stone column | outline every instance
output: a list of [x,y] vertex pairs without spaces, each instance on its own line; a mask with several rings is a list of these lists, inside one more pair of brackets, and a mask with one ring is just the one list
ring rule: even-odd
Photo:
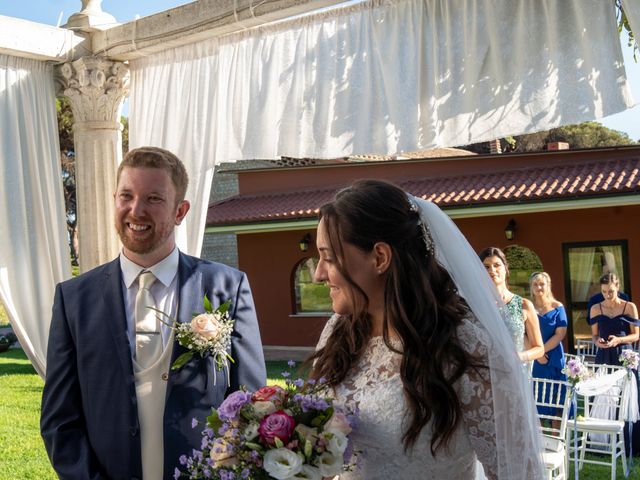
[[67,97],[71,100],[74,118],[74,139],[76,159],[76,179],[77,213],[80,270],[84,272],[117,256],[120,246],[114,226],[114,208],[113,195],[115,191],[117,168],[122,159],[122,125],[119,120],[123,100],[128,90],[129,70],[127,65],[97,57],[84,57],[56,68],[56,78],[59,89],[58,94]]

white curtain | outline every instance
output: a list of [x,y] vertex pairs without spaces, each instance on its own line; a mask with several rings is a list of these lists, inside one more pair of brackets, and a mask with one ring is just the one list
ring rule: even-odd
[[187,164],[193,181],[188,196],[195,206],[180,247],[196,255],[200,253],[212,168],[221,161],[286,156],[328,158],[367,153],[389,154],[441,146],[455,146],[591,120],[624,110],[633,104],[626,81],[612,1],[595,0],[373,0],[166,51],[131,62],[130,146],[149,144],[165,147],[177,153]]
[[0,299],[7,310],[14,330],[25,352],[40,375],[44,376],[48,334],[55,284],[71,276],[70,261],[59,159],[59,147],[52,68],[44,62],[0,55]]

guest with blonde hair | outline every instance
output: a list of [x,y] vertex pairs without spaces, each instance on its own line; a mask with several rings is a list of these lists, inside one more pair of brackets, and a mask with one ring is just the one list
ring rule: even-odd
[[[533,362],[532,377],[566,381],[567,377],[562,371],[565,365],[564,354],[562,342],[566,335],[568,322],[566,311],[562,303],[556,300],[552,292],[552,285],[550,275],[545,272],[534,272],[531,276],[529,282],[531,299],[537,315],[544,345],[544,355]],[[548,408],[538,407],[538,413],[551,415],[555,413]]]

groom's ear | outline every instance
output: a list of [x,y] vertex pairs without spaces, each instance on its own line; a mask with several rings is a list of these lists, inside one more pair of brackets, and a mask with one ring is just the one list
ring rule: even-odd
[[392,259],[392,249],[387,243],[383,242],[377,242],[373,247],[373,251],[376,269],[379,274],[385,273],[389,267]]

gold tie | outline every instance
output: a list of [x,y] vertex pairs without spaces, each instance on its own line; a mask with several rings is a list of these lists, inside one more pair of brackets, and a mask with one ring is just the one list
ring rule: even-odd
[[162,351],[162,338],[160,328],[160,323],[157,317],[157,312],[147,307],[156,307],[154,299],[149,290],[157,278],[149,271],[145,271],[140,274],[138,279],[139,287],[135,302],[136,340],[136,362],[144,369],[150,367],[159,357]]

